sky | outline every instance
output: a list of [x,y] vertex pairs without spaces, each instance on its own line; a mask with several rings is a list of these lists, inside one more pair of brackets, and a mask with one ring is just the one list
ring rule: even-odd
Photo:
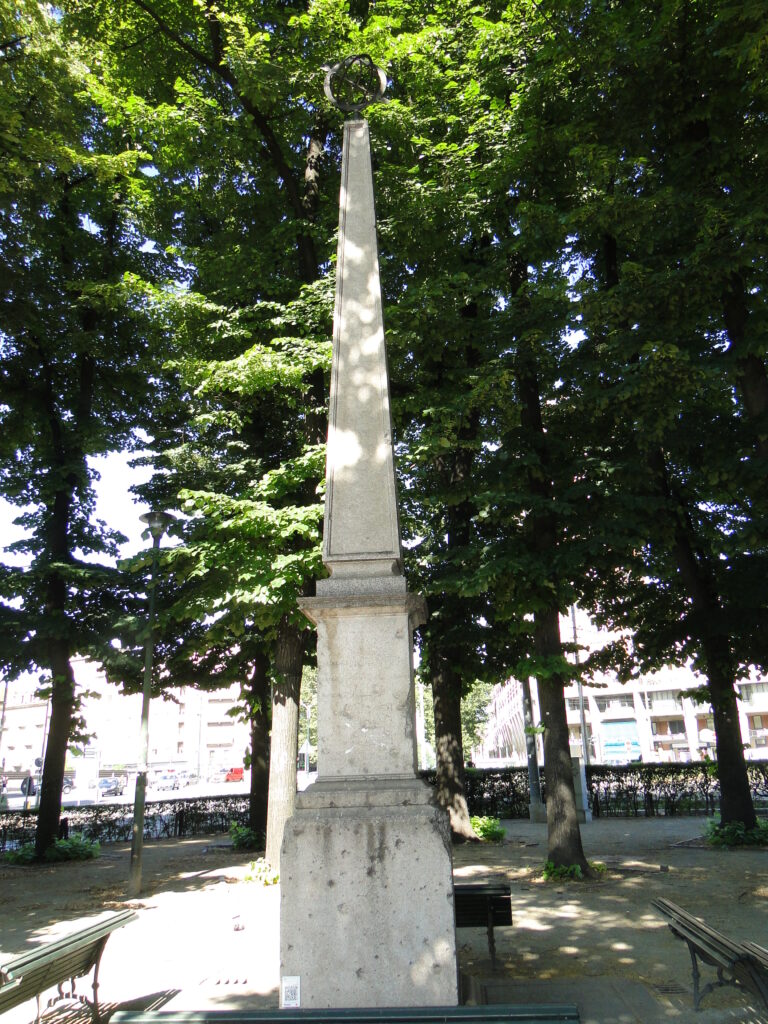
[[[136,453],[116,453],[88,460],[102,478],[95,483],[97,500],[96,517],[102,519],[111,527],[118,530],[128,538],[128,542],[121,547],[121,557],[126,558],[147,545],[140,537],[145,527],[140,521],[139,516],[149,510],[145,503],[138,501],[130,491],[130,487],[148,479],[151,473],[151,467],[132,468],[130,464]],[[21,510],[0,498],[0,548],[23,537],[23,531],[12,522],[20,514]],[[3,553],[2,560],[8,564],[24,564],[26,557]]]

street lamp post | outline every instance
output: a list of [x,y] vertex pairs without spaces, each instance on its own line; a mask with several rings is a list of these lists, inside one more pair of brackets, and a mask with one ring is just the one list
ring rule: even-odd
[[139,517],[146,524],[153,539],[152,560],[149,592],[147,633],[145,643],[145,657],[140,735],[139,769],[136,780],[128,892],[131,897],[139,896],[141,890],[143,837],[149,748],[148,718],[151,695],[152,666],[154,649],[155,590],[157,562],[160,540],[174,517],[162,511],[152,511]]

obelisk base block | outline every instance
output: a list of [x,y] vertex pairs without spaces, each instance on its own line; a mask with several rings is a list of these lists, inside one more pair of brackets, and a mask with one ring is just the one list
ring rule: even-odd
[[458,991],[450,835],[446,813],[432,805],[428,786],[417,778],[368,779],[336,779],[316,783],[297,797],[296,811],[286,826],[281,856],[281,977],[299,977],[302,1008],[458,1005]]

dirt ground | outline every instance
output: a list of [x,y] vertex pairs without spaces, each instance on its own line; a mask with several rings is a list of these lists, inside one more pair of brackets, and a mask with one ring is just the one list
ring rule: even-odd
[[[673,937],[649,901],[665,895],[735,939],[750,939],[768,947],[768,850],[717,850],[694,844],[704,828],[701,819],[602,819],[581,827],[587,858],[607,864],[607,873],[593,882],[543,883],[539,872],[546,858],[546,827],[525,821],[507,822],[507,839],[502,845],[469,844],[453,848],[456,879],[507,879],[512,887],[513,928],[496,928],[498,967],[492,971],[484,929],[461,929],[457,936],[461,972],[496,984],[547,985],[560,992],[583,982],[638,983],[665,1009],[659,1020],[768,1020],[743,991],[719,988],[704,1000],[705,1011],[695,1015],[690,1007],[691,971],[687,948]],[[279,888],[245,880],[252,855],[228,849],[226,836],[148,843],[144,852],[144,889],[139,901],[125,898],[130,853],[127,844],[104,847],[99,860],[46,867],[0,867],[0,965],[16,954],[64,934],[98,914],[130,906],[138,911],[138,919],[110,937],[100,972],[100,999],[108,1005],[195,1009],[276,1006],[279,971]],[[34,1001],[6,1014],[3,1024],[25,1024],[34,1019]],[[638,1012],[634,1020],[651,1020]]]

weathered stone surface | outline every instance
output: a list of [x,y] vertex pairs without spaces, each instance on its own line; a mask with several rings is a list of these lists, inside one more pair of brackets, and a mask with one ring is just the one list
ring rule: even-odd
[[318,625],[318,765],[321,778],[344,776],[385,776],[416,772],[415,716],[412,665],[412,628],[415,622],[424,620],[424,601],[416,595],[392,595],[386,593],[304,599],[301,608]]
[[[286,828],[281,865],[281,928],[288,941],[281,942],[281,976],[301,976],[302,1007],[456,1005],[458,993],[449,838],[446,817],[434,807],[387,804],[373,807],[332,807],[303,810],[292,817]],[[307,897],[301,903],[287,894],[301,891]]]
[[323,559],[334,576],[391,575],[399,571],[401,558],[383,319],[375,226],[375,213],[368,125],[363,119],[345,123],[341,190],[334,336],[326,475],[326,506]]

